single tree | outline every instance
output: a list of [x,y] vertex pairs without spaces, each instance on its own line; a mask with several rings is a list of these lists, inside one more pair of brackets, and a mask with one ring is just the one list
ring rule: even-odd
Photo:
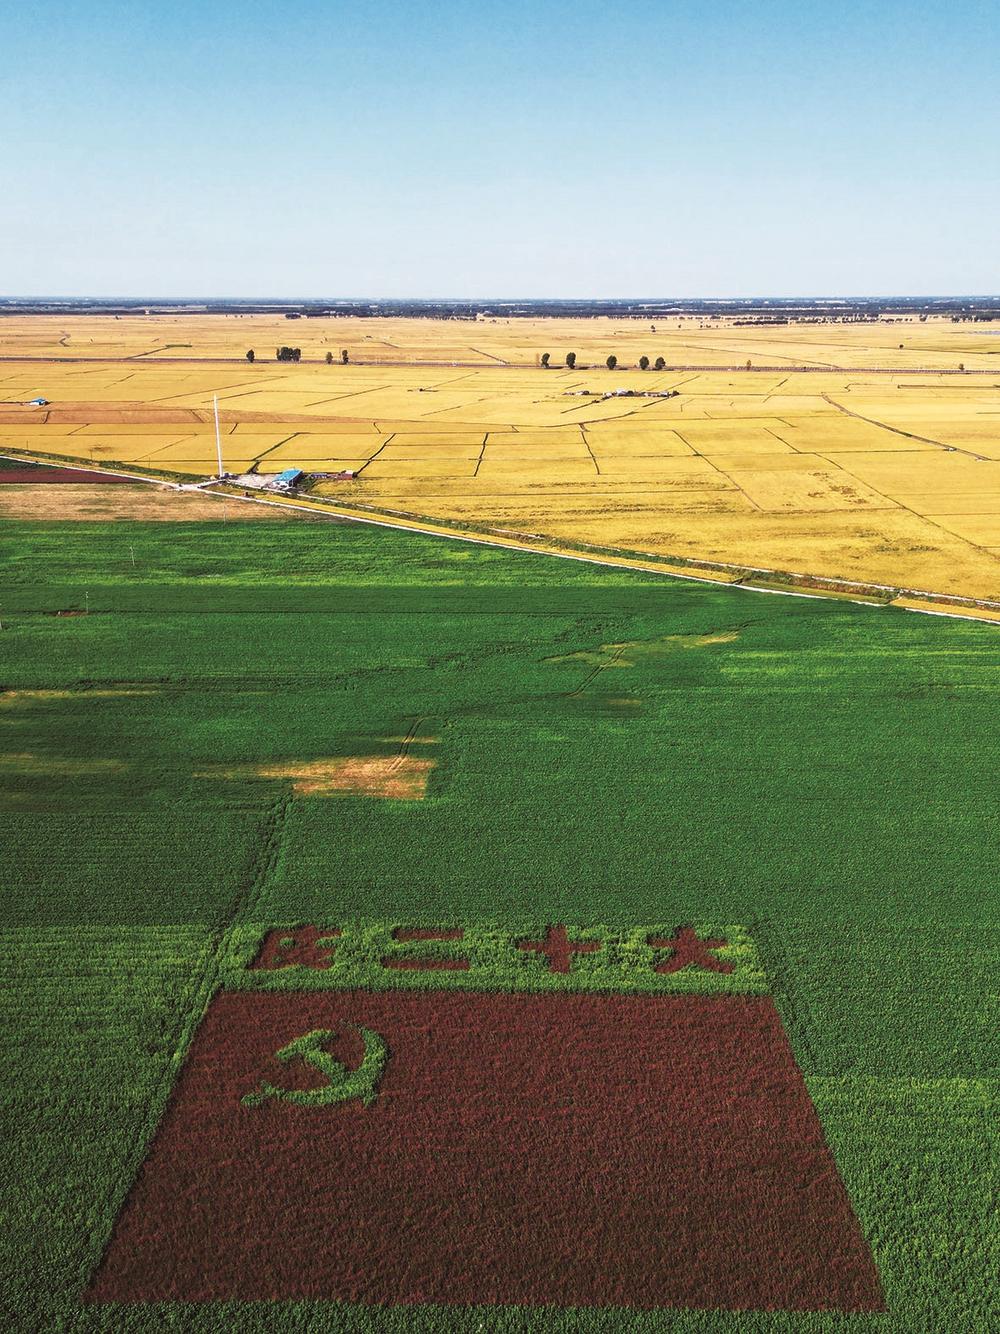
[[612,371],[616,369],[617,365],[617,357],[613,354],[608,356],[606,363],[608,369]]
[[565,363],[568,369],[574,369],[576,364],[576,352],[569,352],[566,356]]
[[299,362],[301,358],[301,348],[293,348],[292,351],[292,355],[291,359],[295,362]]
[[349,363],[349,355],[347,349],[341,349],[341,362],[345,365]]
[[650,364],[648,356],[642,355],[639,360],[639,368],[644,371],[648,369]]
[[656,360],[654,364],[654,370],[661,371],[665,369],[665,361],[663,357],[659,356]]
[[546,352],[541,355],[541,368],[549,369],[550,353]]
[[752,366],[752,362],[749,358],[746,363],[746,370],[750,370]]
[[253,349],[250,349],[245,353],[247,362],[252,364],[255,360],[255,353]]
[[333,362],[333,355],[331,351],[327,351],[325,355],[325,360],[327,365],[331,365]]

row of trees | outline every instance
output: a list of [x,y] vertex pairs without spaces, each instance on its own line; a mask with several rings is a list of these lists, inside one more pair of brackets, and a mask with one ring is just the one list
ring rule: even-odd
[[[283,362],[300,362],[302,349],[283,346],[276,349],[276,360]],[[568,352],[565,358],[565,366],[572,371],[576,366],[577,356],[576,352]],[[609,370],[615,370],[619,365],[617,356],[613,354],[607,357],[606,365]],[[639,358],[638,369],[645,371],[649,369],[651,364],[648,356],[644,355]],[[653,364],[653,370],[660,371],[665,369],[665,359],[659,355]],[[542,368],[549,369],[551,354],[547,352],[541,355],[540,363]],[[340,362],[345,365],[349,364],[349,354],[347,348],[340,351]],[[251,364],[256,360],[253,348],[246,351],[246,360]],[[328,350],[325,356],[326,364],[331,365],[334,361],[334,354]],[[750,368],[749,361],[746,368]]]
[[[281,362],[299,362],[301,358],[301,349],[283,345],[276,349],[276,359]],[[248,349],[245,354],[247,362],[253,364],[256,358],[254,349]],[[342,349],[340,353],[341,363],[345,365],[349,363],[349,354],[347,349]],[[325,360],[328,365],[332,364],[334,360],[333,353],[328,351]]]
[[[574,351],[566,354],[565,364],[568,369],[574,369],[576,365],[577,355]],[[618,366],[618,358],[613,354],[606,359],[606,365],[609,370],[615,370]],[[644,371],[650,368],[650,358],[644,355],[639,358],[638,368]],[[657,371],[663,371],[666,365],[664,357],[658,356],[653,364],[653,369]],[[541,357],[541,368],[550,368],[550,353],[544,353]]]

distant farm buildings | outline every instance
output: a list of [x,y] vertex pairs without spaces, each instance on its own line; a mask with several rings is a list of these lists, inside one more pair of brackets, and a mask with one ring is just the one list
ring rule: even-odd
[[230,479],[237,485],[249,490],[285,493],[291,493],[311,487],[316,481],[329,481],[342,482],[353,481],[358,475],[358,470],[344,470],[333,472],[313,472],[307,473],[302,469],[291,467],[276,473],[261,473],[252,471]]
[[626,388],[618,388],[604,393],[597,391],[583,389],[563,391],[566,396],[578,396],[597,397],[603,401],[616,398],[669,398],[679,395],[679,390],[652,390],[648,391]]
[[250,472],[234,478],[236,484],[249,489],[287,492],[293,490],[305,479],[306,475],[302,470],[294,468],[288,468],[277,474]]

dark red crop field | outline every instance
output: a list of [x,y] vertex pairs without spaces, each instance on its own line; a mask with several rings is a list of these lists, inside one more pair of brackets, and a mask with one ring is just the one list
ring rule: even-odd
[[[331,1298],[358,1302],[825,1310],[881,1310],[878,1277],[773,1003],[765,996],[526,994],[336,990],[325,992],[223,992],[216,996],[192,1046],[170,1105],[88,1294],[93,1301]],[[364,1059],[368,1096],[345,1096]]]
[[10,465],[0,470],[0,485],[17,484],[31,484],[35,485],[69,483],[73,484],[134,483],[134,479],[127,477],[100,471],[91,472],[66,468],[29,465],[22,466]]

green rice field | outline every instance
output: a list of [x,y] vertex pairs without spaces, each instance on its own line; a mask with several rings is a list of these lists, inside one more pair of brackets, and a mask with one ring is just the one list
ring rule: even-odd
[[[0,820],[2,827],[3,1178],[11,1190],[3,1221],[4,1303],[11,1328],[84,1330],[559,1329],[986,1331],[1000,1327],[997,1139],[1000,822],[996,819],[1000,627],[837,601],[777,596],[346,524],[19,523],[0,533]],[[542,987],[544,931],[568,923],[569,942],[596,944],[566,963],[595,992],[669,989],[772,1000],[877,1277],[883,1310],[728,1308],[706,1281],[692,1305],[614,1301],[419,1301],[357,1301],[292,1297],[303,1259],[277,1262],[271,1299],[203,1299],[179,1286],[166,1300],[95,1299],[92,1286],[203,1021],[222,988],[245,1005],[270,998],[233,977],[274,929],[279,952],[305,923],[344,932],[332,974],[354,947],[360,961],[345,983],[363,992],[396,943],[438,931],[422,952],[453,964],[468,945],[489,997],[529,991],[556,1005],[563,975]],[[701,967],[653,975],[687,923],[703,949]],[[738,1171],[721,1163],[709,1186],[723,1219]],[[601,967],[644,970],[645,983],[608,982]],[[422,996],[433,973],[422,972],[397,990]],[[477,1201],[477,1181],[457,1164],[466,1199]],[[440,990],[471,995],[453,971]]]

